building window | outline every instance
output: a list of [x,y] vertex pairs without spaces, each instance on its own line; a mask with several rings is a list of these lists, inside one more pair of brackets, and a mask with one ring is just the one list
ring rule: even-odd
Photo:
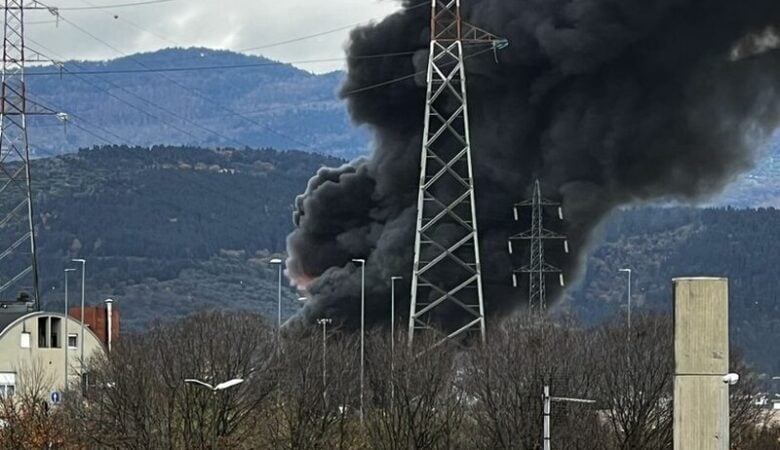
[[38,348],[48,348],[49,346],[48,336],[47,329],[49,324],[48,317],[38,317]]
[[60,338],[61,334],[60,332],[61,324],[61,319],[57,317],[50,317],[50,346],[53,348],[61,348],[61,342]]
[[28,332],[23,332],[21,333],[20,346],[22,348],[30,348],[31,346],[31,334]]
[[78,335],[76,334],[69,334],[68,337],[68,347],[73,349],[77,348],[78,344]]
[[15,388],[16,374],[9,372],[0,372],[0,398],[4,399],[8,399],[13,397],[15,392]]

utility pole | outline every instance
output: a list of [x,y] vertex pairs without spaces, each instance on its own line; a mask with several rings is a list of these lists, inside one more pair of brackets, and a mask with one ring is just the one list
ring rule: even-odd
[[365,348],[365,269],[366,259],[351,259],[355,263],[360,264],[361,268],[361,303],[360,334],[360,413],[359,415],[361,426],[364,422],[364,384]]
[[75,271],[75,268],[67,268],[63,270],[65,275],[64,280],[64,313],[65,317],[64,330],[64,337],[63,341],[65,366],[64,384],[63,388],[66,392],[68,388],[69,368],[69,360],[68,362],[69,354],[69,329],[68,325],[70,316],[69,313],[69,272]]
[[544,385],[543,392],[543,450],[551,450],[551,426],[550,422],[551,416],[551,402],[565,402],[585,404],[595,404],[596,400],[561,397],[550,397],[550,389],[549,385]]
[[[434,331],[442,338],[440,342],[470,334],[478,334],[484,342],[485,332],[483,290],[482,283],[467,100],[466,75],[464,64],[464,44],[474,47],[481,44],[496,49],[506,47],[506,41],[463,21],[461,15],[460,0],[431,0],[431,36],[427,77],[427,89],[424,122],[415,237],[408,340],[411,345],[417,330]],[[444,326],[440,318],[444,315],[461,319],[450,326]]]
[[514,253],[513,241],[526,241],[530,243],[530,255],[528,264],[513,271],[513,286],[518,287],[518,274],[528,274],[529,284],[528,302],[530,312],[542,315],[547,308],[546,289],[546,278],[548,274],[556,272],[559,276],[560,285],[564,286],[564,280],[562,270],[548,263],[545,259],[545,251],[544,242],[548,240],[558,240],[563,242],[565,254],[570,252],[566,236],[545,228],[543,222],[545,207],[553,207],[557,208],[559,220],[563,221],[563,212],[560,204],[546,199],[542,197],[540,184],[539,180],[535,180],[531,199],[514,205],[514,215],[515,221],[519,221],[519,208],[528,208],[531,212],[531,225],[529,229],[510,237],[508,243],[508,248],[510,255]]
[[394,376],[395,370],[395,281],[403,279],[401,276],[392,276],[391,279],[391,363],[390,361],[391,369],[391,396],[390,400],[391,410],[394,403],[394,390],[395,380]]
[[631,299],[632,301],[631,291],[632,269],[628,268],[620,268],[618,272],[623,272],[627,273],[627,309],[628,307],[627,314],[627,325],[629,333],[629,338],[630,340],[631,322]]
[[57,11],[30,0],[4,0],[2,8],[4,15],[3,50],[0,87],[0,198],[8,199],[0,209],[0,263],[10,275],[10,279],[0,279],[0,295],[12,287],[30,291],[35,311],[40,310],[40,299],[33,198],[30,163],[30,150],[28,140],[28,116],[57,114],[50,111],[29,111],[25,79],[25,62],[46,62],[34,52],[28,52],[25,46],[25,12],[29,10],[46,10],[56,15]]
[[326,345],[327,339],[327,327],[333,320],[329,318],[321,318],[317,320],[318,324],[322,325],[322,375],[323,397],[323,401],[326,401],[326,397],[327,385],[326,381],[327,373],[326,359],[327,353]]

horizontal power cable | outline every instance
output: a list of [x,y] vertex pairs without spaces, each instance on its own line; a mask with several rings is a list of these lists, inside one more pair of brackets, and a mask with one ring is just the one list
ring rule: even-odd
[[56,11],[63,10],[72,11],[95,10],[99,10],[140,6],[169,3],[177,1],[178,0],[148,0],[146,1],[122,3],[107,5],[94,5],[79,7],[52,7]]
[[[74,75],[95,75],[118,74],[155,73],[176,72],[237,69],[276,66],[286,66],[296,64],[313,64],[317,63],[342,61],[346,58],[323,58],[321,59],[316,59],[292,61],[286,62],[276,61],[242,64],[168,67],[133,69],[94,70],[74,71],[70,71],[69,74]],[[416,51],[408,51],[406,52],[400,52],[349,57],[355,59],[377,59],[391,57],[406,56],[413,55]],[[31,72],[27,71],[26,76],[59,76],[65,74],[58,71],[46,72]],[[63,64],[72,64],[72,62],[66,62]]]

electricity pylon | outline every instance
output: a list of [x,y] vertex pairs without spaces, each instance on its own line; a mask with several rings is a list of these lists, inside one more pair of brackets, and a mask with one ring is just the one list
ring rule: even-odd
[[[3,277],[0,281],[0,297],[12,287],[30,291],[36,311],[39,307],[38,271],[32,193],[30,163],[30,151],[28,143],[27,118],[32,115],[49,115],[53,113],[28,111],[28,101],[25,82],[25,63],[30,61],[43,62],[36,54],[31,59],[26,53],[24,31],[24,16],[26,10],[47,10],[56,15],[56,10],[42,5],[34,1],[14,0],[4,0],[3,9],[4,15],[3,52],[0,93],[0,272]],[[26,248],[31,252],[26,254]]]
[[529,292],[528,296],[529,308],[532,313],[536,312],[542,314],[547,308],[546,288],[546,278],[548,274],[558,274],[560,285],[564,286],[564,280],[562,270],[548,263],[545,259],[545,251],[544,242],[550,240],[557,240],[563,242],[565,254],[569,252],[568,239],[562,234],[543,228],[544,209],[553,207],[557,208],[559,220],[563,221],[563,212],[560,204],[543,198],[541,194],[540,182],[536,179],[531,199],[514,205],[514,220],[519,221],[519,208],[528,208],[531,212],[531,225],[530,229],[510,237],[508,243],[509,253],[513,254],[514,250],[513,241],[526,241],[530,243],[530,251],[529,264],[513,271],[513,286],[518,287],[518,274],[529,274]]
[[427,87],[418,200],[408,340],[411,345],[417,330],[435,331],[444,340],[476,333],[484,340],[485,331],[484,308],[474,190],[464,57],[464,45],[492,45],[494,49],[506,47],[506,41],[461,20],[460,0],[431,0],[431,38],[427,77]]

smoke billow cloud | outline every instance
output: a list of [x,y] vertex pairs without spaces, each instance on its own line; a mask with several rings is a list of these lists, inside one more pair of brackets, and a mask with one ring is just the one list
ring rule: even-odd
[[[528,197],[534,178],[542,180],[544,195],[562,202],[567,219],[563,230],[570,238],[572,254],[551,253],[550,257],[571,279],[576,276],[593,230],[608,213],[620,205],[656,199],[696,200],[716,193],[738,174],[751,167],[754,150],[779,126],[780,45],[780,0],[462,0],[464,20],[508,39],[511,45],[497,54],[467,51],[468,89],[485,302],[488,317],[498,317],[527,304],[527,289],[511,287],[511,270],[519,264],[508,255],[506,239],[520,230],[512,215],[512,204]],[[375,325],[389,320],[390,276],[405,277],[397,286],[397,309],[408,314],[425,91],[430,16],[429,0],[403,1],[402,10],[375,24],[354,29],[347,47],[349,70],[342,92],[356,124],[369,127],[374,137],[372,155],[339,168],[321,169],[298,199],[294,218],[297,229],[288,237],[288,271],[295,284],[311,298],[297,320],[307,321],[329,316],[348,328],[359,325],[361,268],[350,261],[354,258],[366,258],[367,322]],[[372,89],[362,89],[402,77],[407,78]],[[399,55],[376,58],[360,57],[386,53]]]

